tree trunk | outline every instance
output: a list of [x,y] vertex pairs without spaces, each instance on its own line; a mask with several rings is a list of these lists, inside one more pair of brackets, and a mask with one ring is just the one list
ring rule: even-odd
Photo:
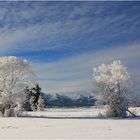
[[134,117],[138,117],[136,115],[129,110],[126,110]]

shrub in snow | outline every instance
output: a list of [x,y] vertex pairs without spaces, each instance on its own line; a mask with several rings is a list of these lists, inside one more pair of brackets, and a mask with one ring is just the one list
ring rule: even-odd
[[0,57],[0,111],[2,116],[14,116],[14,109],[16,106],[16,104],[17,100],[21,100],[24,99],[25,96],[24,91],[27,86],[32,87],[33,87],[34,83],[34,80],[35,76],[28,62],[24,60],[21,60],[16,57],[12,56],[8,56],[10,57]]
[[1,112],[0,116],[5,117],[10,117],[14,116],[14,110],[15,104],[6,98],[3,102],[3,103],[0,104],[0,114]]
[[103,102],[108,105],[108,108],[106,114],[107,116],[116,117],[126,117],[127,114],[126,113],[128,110],[128,101],[126,97],[127,90],[131,83],[130,80],[130,76],[126,69],[121,63],[120,61],[113,61],[113,63],[108,65],[104,64],[103,64],[96,68],[94,68],[94,72],[93,76],[99,89],[99,94],[100,92],[103,98]]
[[100,111],[98,114],[99,119],[100,118],[104,118],[105,117],[104,114],[103,115]]
[[6,109],[4,115],[4,117],[14,117],[15,116],[14,111],[14,109],[12,108],[8,109]]

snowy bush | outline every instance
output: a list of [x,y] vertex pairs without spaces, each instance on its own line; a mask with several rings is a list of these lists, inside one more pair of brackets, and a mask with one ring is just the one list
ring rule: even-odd
[[101,93],[103,100],[108,106],[108,108],[106,112],[106,115],[110,117],[126,117],[128,109],[128,101],[126,97],[127,90],[128,88],[131,84],[130,80],[130,76],[125,67],[122,65],[120,61],[113,61],[113,63],[108,65],[104,64],[96,68],[94,68],[94,73],[93,75],[99,89],[99,93]]

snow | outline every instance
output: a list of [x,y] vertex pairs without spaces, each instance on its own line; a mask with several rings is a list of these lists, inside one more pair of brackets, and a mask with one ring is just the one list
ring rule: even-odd
[[[140,132],[139,134],[140,126],[140,120],[139,118],[133,119],[110,119],[96,118],[99,112],[104,112],[104,109],[92,108],[82,108],[76,109],[78,108],[68,109],[64,108],[62,109],[47,109],[46,111],[38,112],[29,112],[25,115],[30,115],[30,117],[8,118],[0,118],[0,139],[46,139],[77,139],[75,140],[82,139],[120,139],[140,139]],[[137,111],[140,116],[140,108],[137,108]],[[135,108],[131,108],[131,110],[134,109]]]
[[50,118],[64,118],[79,117],[87,117],[85,118],[92,117],[97,117],[99,112],[101,111],[97,108],[54,108],[50,109],[46,109],[46,111],[34,112],[25,112],[23,113],[25,117],[26,115],[29,116],[43,117]]

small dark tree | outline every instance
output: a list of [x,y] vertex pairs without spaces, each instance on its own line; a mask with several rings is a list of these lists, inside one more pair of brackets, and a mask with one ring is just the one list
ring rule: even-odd
[[39,97],[41,93],[41,89],[37,83],[36,87],[32,88],[31,91],[31,96],[30,100],[31,110],[36,111],[37,109]]

